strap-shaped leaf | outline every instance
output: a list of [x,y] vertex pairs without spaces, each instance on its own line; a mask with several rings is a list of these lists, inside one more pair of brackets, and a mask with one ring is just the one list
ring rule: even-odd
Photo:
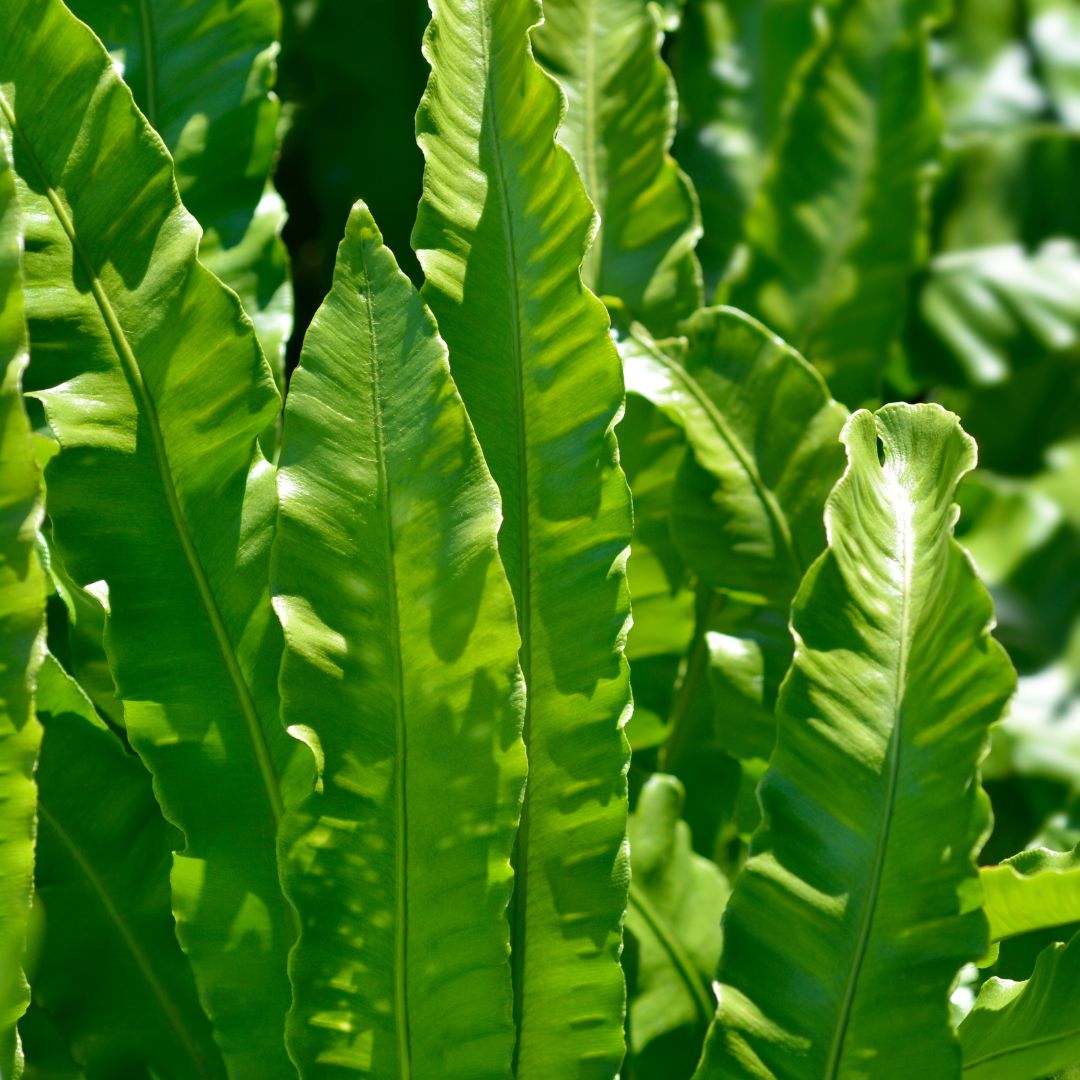
[[701,231],[696,201],[689,181],[668,153],[674,134],[676,108],[673,80],[658,51],[662,40],[658,9],[646,0],[546,0],[543,23],[533,36],[538,59],[559,81],[568,98],[567,112],[557,138],[573,157],[602,223],[582,265],[584,284],[600,296],[618,297],[632,315],[659,336],[674,332],[677,322],[702,305],[701,271],[693,250]]
[[285,628],[287,647],[281,675],[284,720],[315,727],[323,754],[322,789],[301,807],[288,875],[304,927],[290,964],[295,998],[289,1041],[303,1075],[318,1076],[327,1062],[360,1075],[480,1078],[508,1074],[514,1041],[506,908],[511,890],[510,860],[526,768],[520,733],[525,697],[517,662],[519,640],[512,598],[497,552],[500,501],[449,373],[446,350],[432,317],[383,242],[367,208],[358,203],[349,219],[332,290],[313,321],[289,390],[280,473],[281,509],[273,565],[275,605]]
[[96,715],[86,695],[50,655],[41,672],[36,704],[44,730],[38,778],[40,801],[36,886],[44,912],[45,933],[34,975],[35,1004],[46,1008],[79,1064],[93,1077],[146,1074],[147,1070],[167,1078],[223,1078],[224,1067],[197,997],[190,967],[177,942],[170,906],[169,874],[177,835],[158,810],[147,772]]
[[33,687],[44,649],[45,578],[35,550],[35,534],[41,518],[40,476],[32,449],[30,426],[22,401],[21,382],[28,358],[20,266],[22,232],[5,134],[0,129],[0,1077],[14,1076],[18,1051],[15,1025],[30,1000],[21,966],[32,889],[36,792],[32,775],[40,741],[40,728],[33,713]]
[[1080,851],[1057,852],[1039,848],[1020,853],[996,865],[980,868],[980,878],[984,894],[984,905],[990,925],[991,941],[1031,931],[1080,921]]
[[905,283],[923,255],[925,207],[930,169],[938,154],[941,127],[932,95],[927,62],[927,23],[942,12],[942,0],[844,0],[836,5],[829,44],[818,54],[792,107],[768,176],[752,211],[746,230],[753,254],[748,275],[731,292],[729,301],[762,319],[822,369],[836,397],[853,407],[877,396],[881,371],[905,313]]
[[281,18],[277,0],[72,0],[68,7],[90,25],[122,63],[122,71],[139,107],[172,153],[181,200],[206,230],[200,244],[200,259],[241,297],[242,305],[254,321],[262,347],[280,384],[284,371],[284,348],[292,326],[287,253],[278,235],[285,219],[285,206],[268,181],[277,148],[278,102],[272,92]]
[[679,90],[680,130],[675,145],[676,158],[692,177],[700,202],[704,231],[697,250],[702,263],[707,296],[713,296],[743,236],[745,220],[780,131],[784,104],[796,94],[805,59],[818,38],[815,0],[688,0],[681,33],[677,36],[674,66]]
[[1066,945],[1057,942],[1040,952],[1031,978],[1021,982],[992,978],[984,984],[973,1008],[958,1029],[963,1055],[963,1080],[1039,1080],[1080,1065],[1080,935],[1076,936]]
[[721,950],[720,920],[731,887],[713,862],[693,853],[688,825],[680,818],[684,797],[682,786],[675,777],[654,773],[644,785],[628,827],[635,870],[626,928],[638,941],[637,995],[630,1002],[630,1043],[637,1054],[653,1039],[683,1026],[698,1027],[698,1040],[716,1008],[711,985]]
[[276,507],[275,479],[254,443],[278,412],[279,400],[270,371],[236,299],[195,260],[199,230],[178,201],[169,157],[139,112],[96,38],[56,0],[13,0],[5,6],[5,32],[0,38],[0,120],[14,130],[14,160],[28,221],[25,267],[33,376],[62,449],[47,468],[49,514],[65,566],[79,585],[105,580],[111,597],[107,647],[132,744],[152,772],[165,816],[184,833],[185,846],[175,859],[171,885],[178,932],[230,1071],[239,1076],[288,1075],[282,1030],[289,999],[285,959],[295,933],[295,916],[281,893],[276,860],[277,833],[287,795],[281,784],[290,760],[305,770],[310,752],[286,735],[277,715],[276,673],[280,662],[280,632],[269,599],[269,548]]
[[[830,545],[809,571],[792,608],[797,653],[778,700],[778,744],[759,790],[763,819],[726,911],[719,1006],[699,1076],[800,1078],[948,1076],[959,1070],[959,1046],[948,1022],[948,990],[960,966],[984,953],[988,942],[973,857],[988,830],[988,803],[976,775],[988,732],[1014,687],[1014,676],[1003,649],[989,637],[992,603],[953,536],[955,485],[975,463],[975,447],[954,416],[933,405],[898,405],[853,415],[843,431],[849,468],[830,496],[826,517]],[[904,986],[904,1008],[889,1008],[899,984]]]
[[[724,717],[727,728],[736,735],[724,745],[739,756],[768,755],[772,740],[772,712],[781,673],[790,659],[791,643],[785,628],[788,609],[803,573],[826,543],[821,518],[827,494],[843,469],[843,451],[836,439],[848,413],[831,398],[819,374],[793,350],[755,320],[730,308],[699,310],[686,324],[690,346],[681,357],[636,333],[619,341],[629,390],[648,399],[684,429],[690,451],[678,472],[671,498],[671,518],[678,549],[706,587],[744,596],[762,608],[758,627],[747,625],[726,650],[714,640],[712,673],[721,699],[731,706],[740,697],[745,707]],[[740,656],[765,639],[780,646],[779,662],[768,662],[770,677],[749,690]],[[694,644],[681,697],[688,698],[711,670],[704,624]],[[670,744],[672,762],[681,752],[683,721],[680,716]]]
[[529,29],[541,16],[537,0],[435,0],[425,48],[433,72],[417,118],[418,138],[427,163],[414,244],[427,276],[424,292],[450,350],[451,368],[504,504],[499,546],[517,605],[528,698],[524,730],[530,770],[515,857],[515,894],[511,909],[518,1075],[525,1080],[579,1074],[612,1075],[623,1057],[624,979],[618,963],[629,873],[625,839],[627,744],[622,729],[630,704],[623,648],[628,612],[624,565],[632,527],[628,495],[612,430],[624,396],[620,368],[603,305],[581,285],[579,270],[593,214],[570,157],[554,142],[561,106],[559,89],[530,56]]

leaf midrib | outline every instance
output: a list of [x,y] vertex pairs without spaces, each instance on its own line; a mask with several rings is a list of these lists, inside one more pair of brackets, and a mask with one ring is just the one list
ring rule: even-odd
[[1015,1043],[1000,1050],[991,1052],[975,1058],[964,1061],[962,1071],[966,1072],[991,1061],[1000,1060],[1015,1054],[1020,1054],[1028,1050],[1080,1038],[1080,1026],[1055,1035]]
[[[101,282],[54,187],[46,175],[5,94],[0,90],[0,109],[35,170],[54,212],[89,280],[93,294],[126,376],[147,420],[161,483],[181,548],[195,582],[201,603],[205,611],[238,701],[254,752],[273,821],[275,836],[279,830],[284,810],[278,778],[251,694],[183,513],[169,467],[167,452],[155,405],[143,380],[138,361]],[[286,904],[298,929],[298,918],[291,904]]]
[[889,741],[889,772],[870,883],[860,928],[826,1068],[826,1076],[831,1080],[839,1077],[856,994],[874,923],[899,785],[901,753],[901,735],[904,717],[904,697],[906,690],[911,630],[912,554],[912,521],[914,508],[898,477],[893,480],[904,496],[903,503],[906,512],[900,526],[897,546],[903,573],[899,627],[899,647],[893,691],[893,723]]
[[669,358],[659,349],[646,342],[639,342],[654,359],[670,372],[676,381],[680,382],[710,420],[721,439],[728,447],[749,479],[759,499],[782,541],[786,555],[791,564],[797,578],[801,578],[805,570],[797,554],[788,521],[774,494],[759,475],[752,457],[745,449],[733,431],[729,429],[723,415],[687,369]]
[[68,853],[87,881],[129,952],[157,1002],[170,1027],[191,1058],[200,1076],[209,1079],[213,1075],[184,1020],[180,1010],[159,978],[149,958],[113,898],[104,881],[67,831],[39,798],[38,811],[40,820],[51,829]]
[[[478,24],[485,78],[484,111],[490,122],[493,134],[492,144],[501,215],[506,239],[507,279],[510,295],[517,417],[518,501],[520,586],[516,594],[521,645],[519,656],[526,692],[522,737],[527,755],[531,748],[531,587],[530,514],[528,490],[528,445],[526,423],[521,301],[516,270],[514,228],[502,155],[498,119],[494,105],[488,33],[488,4],[483,4]],[[529,813],[533,782],[530,769],[523,794],[518,828],[515,840],[511,932],[511,967],[514,1021],[516,1033],[512,1063],[515,1073],[518,1065],[524,1016],[523,989],[525,962],[525,915],[527,908],[527,855],[529,836]],[[535,63],[527,37],[526,64]]]
[[407,737],[404,710],[405,695],[396,557],[390,511],[390,485],[386,462],[385,432],[378,338],[374,317],[375,299],[363,238],[357,241],[363,275],[369,346],[375,452],[379,497],[386,510],[383,535],[388,581],[390,637],[397,688],[395,699],[395,736],[397,747],[395,766],[395,951],[394,978],[395,1026],[399,1055],[397,1075],[403,1080],[412,1076],[408,999],[407,963],[408,955],[407,838],[408,834],[406,769]]

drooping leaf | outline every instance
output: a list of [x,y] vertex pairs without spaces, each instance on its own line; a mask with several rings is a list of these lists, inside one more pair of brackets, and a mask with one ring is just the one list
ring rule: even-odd
[[[778,700],[778,744],[759,790],[763,816],[725,914],[719,1009],[699,1072],[701,1077],[897,1077],[953,1074],[959,1067],[959,1046],[949,1024],[947,991],[961,965],[981,957],[988,941],[973,858],[988,830],[988,807],[976,773],[989,729],[1012,691],[1014,680],[1005,652],[989,636],[991,601],[952,535],[955,485],[975,463],[975,446],[952,415],[934,405],[896,405],[853,415],[843,433],[849,468],[830,496],[826,516],[830,545],[808,573],[792,608],[797,653]],[[904,1008],[888,1008],[902,979]]]
[[628,611],[624,567],[631,526],[628,491],[618,464],[613,426],[624,396],[620,370],[603,305],[581,285],[579,270],[593,214],[571,159],[554,141],[560,113],[559,87],[532,60],[528,30],[541,18],[537,0],[436,0],[424,49],[433,71],[417,120],[418,138],[428,164],[413,243],[428,279],[423,291],[449,347],[451,368],[502,498],[505,517],[498,542],[517,605],[528,699],[524,727],[530,769],[517,844],[511,922],[517,1044],[514,1063],[520,1080],[577,1074],[610,1076],[623,1057],[624,979],[618,963],[628,872],[625,837],[627,745],[622,729],[629,706],[627,668],[622,654]]
[[506,911],[511,889],[510,859],[526,767],[520,731],[525,696],[517,662],[519,640],[511,594],[496,551],[500,503],[449,373],[446,351],[433,319],[383,243],[366,206],[358,203],[349,221],[332,290],[309,330],[290,386],[280,472],[281,509],[273,563],[274,601],[287,635],[281,682],[285,723],[314,726],[323,758],[321,791],[301,805],[288,875],[304,927],[291,961],[294,1000],[289,1043],[304,1075],[318,1076],[327,1063],[359,1075],[506,1076],[514,1047]]
[[[275,477],[254,443],[278,413],[279,400],[269,368],[234,296],[196,262],[198,229],[177,200],[171,164],[95,37],[56,0],[12,0],[0,46],[0,119],[13,130],[14,162],[28,223],[25,268],[33,379],[62,448],[47,468],[49,515],[64,564],[78,585],[106,581],[110,602],[107,648],[131,742],[150,770],[165,816],[185,834],[171,874],[178,933],[228,1067],[238,1076],[288,1075],[282,1028],[289,998],[285,959],[295,933],[295,916],[280,890],[276,854],[278,826],[293,789],[305,790],[311,755],[279,724],[276,685],[282,639],[269,599],[269,547],[276,506]],[[290,762],[298,772],[286,783]]]
[[[803,573],[825,544],[822,514],[827,493],[843,469],[843,451],[837,439],[847,411],[831,398],[819,374],[798,355],[754,320],[732,308],[704,309],[686,323],[690,345],[680,360],[639,334],[623,338],[620,345],[629,390],[646,398],[684,428],[689,449],[672,490],[672,521],[678,549],[705,585],[726,593],[737,593],[764,609],[759,627],[746,626],[746,648],[763,631],[781,647],[779,667],[786,670],[792,647],[786,628],[787,612]],[[779,678],[762,685],[753,715],[729,715],[729,727],[749,730],[771,715]],[[709,652],[704,633],[715,629],[711,623],[700,628],[689,670],[702,679],[709,674]],[[739,648],[715,653],[714,677],[746,685],[737,670],[725,676],[724,656],[734,657]],[[737,740],[730,750],[754,756],[769,754],[761,740]]]
[[814,0],[688,0],[682,30],[676,38],[675,68],[679,89],[681,120],[674,153],[694,181],[700,201],[704,231],[698,250],[704,269],[706,295],[711,297],[731,265],[737,246],[742,242],[746,218],[780,131],[783,108],[799,86],[802,67],[818,38]]
[[721,941],[720,920],[730,889],[715,863],[692,852],[688,824],[680,818],[684,794],[678,779],[658,773],[651,776],[644,786],[629,824],[633,874],[626,928],[637,939],[639,956],[636,995],[630,1001],[630,1049],[638,1054],[655,1038],[682,1027],[696,1028],[699,1041],[716,1008],[711,985],[720,953]]
[[1031,978],[1021,982],[992,978],[985,983],[972,1009],[958,1029],[963,1053],[963,1080],[1039,1080],[1080,1064],[1080,934],[1066,944],[1055,943],[1040,954]]
[[[920,313],[929,333],[928,349],[918,359],[920,370],[932,369],[941,381],[948,381],[950,367],[957,367],[963,380],[976,385],[1003,382],[1014,368],[1044,356],[1077,351],[1080,336],[1080,248],[1070,240],[1049,241],[1031,254],[1015,244],[942,254],[933,261],[919,298]],[[948,356],[937,359],[932,353],[944,349]]]
[[33,877],[36,793],[32,776],[40,742],[40,727],[34,716],[33,696],[36,677],[44,649],[45,577],[35,550],[35,534],[41,518],[41,482],[31,443],[31,428],[22,402],[21,383],[28,358],[20,266],[22,231],[9,160],[9,143],[0,129],[0,1077],[14,1076],[20,1056],[15,1024],[28,1005],[29,995],[22,969]]
[[39,770],[40,810],[36,887],[44,913],[45,932],[34,974],[35,1004],[46,1009],[89,1079],[153,1073],[163,1078],[220,1078],[226,1075],[208,1021],[199,1004],[190,967],[177,942],[170,906],[169,872],[178,837],[157,808],[147,771],[105,726],[82,691],[50,655],[42,669],[36,704],[44,730]]
[[1034,930],[1080,921],[1080,849],[1068,852],[1058,852],[1039,848],[1023,852],[995,865],[980,868],[980,879],[984,894],[984,905],[990,925],[991,940],[996,940]]
[[765,322],[820,368],[837,398],[852,407],[877,398],[881,373],[902,322],[907,281],[922,259],[929,174],[939,152],[940,126],[927,67],[927,26],[942,13],[942,0],[844,0],[834,8],[829,42],[815,57],[788,117],[767,178],[746,225],[751,258],[748,274],[731,289],[729,301]]
[[280,387],[284,376],[284,347],[293,325],[287,254],[279,235],[286,215],[283,202],[268,182],[276,151],[280,106],[273,93],[281,16],[276,0],[71,0],[70,9],[93,28],[116,57],[137,104],[172,153],[181,200],[205,230],[200,246],[200,259],[240,296],[244,309],[253,318],[260,342]]
[[572,155],[600,219],[600,227],[586,254],[581,273],[586,286],[598,295],[618,297],[632,316],[660,336],[674,332],[677,323],[703,304],[701,273],[693,249],[701,230],[693,189],[668,152],[674,134],[675,102],[673,79],[660,56],[660,12],[647,0],[546,0],[543,22],[533,37],[537,58],[561,84],[568,100],[567,112],[558,134],[559,141]]

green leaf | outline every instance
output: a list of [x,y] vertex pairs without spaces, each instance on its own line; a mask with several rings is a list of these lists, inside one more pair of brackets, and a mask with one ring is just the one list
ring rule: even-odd
[[170,1078],[223,1078],[224,1067],[197,997],[191,970],[176,940],[170,906],[169,876],[177,835],[158,810],[148,773],[105,726],[82,691],[50,655],[41,673],[36,706],[45,730],[37,779],[41,794],[36,887],[44,911],[45,933],[34,975],[35,1003],[46,1009],[89,1078],[133,1075],[139,1070]]
[[566,116],[558,134],[559,142],[572,154],[601,223],[581,267],[584,284],[598,295],[618,297],[633,316],[658,335],[666,335],[703,303],[701,271],[693,250],[702,228],[692,186],[668,153],[673,138],[676,109],[674,82],[660,55],[660,11],[646,0],[545,0],[544,21],[533,36],[537,59],[558,79],[569,101]]
[[837,398],[852,406],[877,398],[881,373],[904,317],[906,282],[923,257],[928,179],[939,150],[940,127],[927,68],[927,26],[942,8],[941,0],[843,0],[832,14],[833,29],[828,44],[818,53],[792,106],[771,167],[746,227],[752,257],[746,277],[732,287],[729,302],[760,318],[820,368]]
[[279,481],[281,506],[273,566],[275,605],[287,634],[281,681],[284,721],[316,728],[323,756],[321,791],[301,806],[287,878],[305,927],[291,959],[294,998],[289,1045],[304,1075],[317,1076],[329,1063],[358,1074],[481,1077],[508,1074],[514,1039],[506,909],[511,890],[510,860],[526,768],[520,732],[525,697],[517,662],[519,639],[510,589],[498,558],[499,499],[449,372],[446,350],[432,317],[387,248],[362,202],[350,216],[331,292],[314,319],[289,389]]
[[141,111],[161,136],[173,157],[181,200],[204,228],[199,258],[239,295],[245,310],[251,317],[280,389],[284,378],[284,348],[293,324],[287,253],[279,234],[285,219],[284,203],[268,183],[277,148],[277,126],[281,107],[273,93],[281,18],[276,0],[72,0],[68,7],[95,30],[115,57]]
[[989,920],[991,937],[994,941],[1030,931],[1080,921],[1080,848],[1070,852],[1057,852],[1040,848],[1022,852],[996,865],[980,868],[979,874],[984,894],[984,906]]
[[630,1003],[630,1040],[633,1053],[640,1053],[653,1039],[684,1026],[700,1027],[699,1040],[716,1007],[711,985],[721,950],[721,916],[731,888],[714,863],[692,852],[689,829],[681,817],[684,796],[682,786],[675,777],[654,773],[645,784],[629,823],[633,875],[626,929],[636,937],[640,954],[636,993]]
[[[763,816],[725,914],[719,1009],[699,1072],[701,1077],[802,1077],[952,1075],[959,1069],[959,1046],[949,1025],[948,992],[959,968],[984,954],[988,941],[973,858],[989,830],[988,802],[979,785],[977,768],[989,731],[1013,689],[1014,677],[1004,651],[987,634],[993,618],[990,600],[953,536],[955,485],[975,463],[975,447],[954,416],[933,405],[890,405],[873,414],[858,411],[843,429],[849,468],[830,496],[826,516],[830,545],[809,571],[792,608],[797,651],[778,703],[778,744],[759,790]],[[904,1008],[885,1008],[902,979]]]
[[729,269],[743,234],[746,218],[780,130],[783,107],[797,91],[804,61],[820,35],[816,27],[814,0],[688,0],[682,31],[675,39],[674,68],[679,89],[680,127],[674,155],[692,177],[700,200],[704,232],[697,251],[704,269],[706,294],[711,297]]
[[[951,368],[958,367],[963,383],[987,385],[1004,381],[1014,368],[1047,355],[1075,352],[1080,341],[1080,247],[1070,240],[1048,241],[1031,254],[1017,244],[945,253],[933,260],[919,298],[919,309],[931,340],[920,340],[919,370],[930,370],[940,381],[947,381]],[[943,347],[947,356],[937,357]]]
[[1048,95],[1062,124],[1072,130],[1080,130],[1080,58],[1076,46],[1080,31],[1080,11],[1068,0],[1034,0],[1030,7],[1028,34],[1040,71],[1047,87]]
[[9,160],[9,143],[0,129],[0,1076],[14,1076],[20,1056],[15,1024],[28,1005],[29,994],[21,968],[32,891],[36,795],[33,774],[41,733],[33,711],[34,684],[43,653],[46,592],[45,576],[35,550],[35,535],[41,519],[41,481],[31,442],[31,428],[22,402],[21,381],[28,359],[20,267],[22,231]]
[[1021,982],[992,978],[984,984],[973,1008],[958,1030],[963,1052],[963,1080],[1038,1080],[1080,1063],[1080,934],[1065,945],[1057,942],[1040,953],[1031,979]]
[[[276,508],[275,477],[255,445],[280,408],[271,373],[235,297],[196,262],[199,231],[177,199],[170,161],[93,35],[56,0],[11,0],[5,10],[10,30],[0,40],[0,119],[14,130],[14,161],[28,223],[25,266],[33,377],[62,448],[47,469],[49,512],[61,557],[78,585],[106,581],[111,605],[106,644],[131,743],[152,773],[164,814],[184,835],[184,848],[175,856],[171,883],[178,932],[228,1067],[237,1076],[288,1075],[282,1030],[289,999],[285,960],[297,926],[279,885],[276,839],[286,801],[309,785],[310,751],[288,737],[279,721],[276,682],[282,639],[269,599],[269,549]],[[283,784],[291,762],[298,773]]]
[[612,429],[624,398],[620,368],[603,305],[581,285],[579,270],[593,214],[570,157],[554,143],[561,105],[559,89],[531,58],[528,31],[541,18],[537,0],[436,0],[424,50],[433,71],[417,120],[418,139],[428,162],[413,244],[427,276],[424,292],[449,347],[451,368],[504,504],[499,546],[517,605],[528,698],[524,729],[530,771],[516,851],[511,926],[518,1078],[614,1074],[623,1056],[624,979],[618,962],[629,869],[625,842],[627,743],[622,729],[630,707],[624,651],[628,606],[624,567],[631,531],[630,504]]
[[[728,682],[750,711],[729,712],[724,722],[735,735],[730,752],[767,757],[778,676],[747,697],[737,655],[763,633],[780,647],[779,668],[785,670],[792,648],[785,626],[788,609],[804,572],[825,545],[822,511],[829,490],[842,471],[844,456],[837,438],[847,414],[831,397],[819,374],[801,357],[753,319],[730,308],[703,309],[686,323],[690,344],[680,361],[639,333],[620,339],[628,390],[646,398],[683,428],[692,454],[685,457],[671,494],[671,516],[677,547],[695,573],[710,588],[738,594],[764,610],[758,625],[734,631],[746,644],[714,651],[713,681]],[[703,678],[709,671],[709,649],[703,632],[714,629],[710,623],[698,636],[686,679]],[[672,736],[676,750],[682,737],[676,730]],[[727,657],[735,666],[725,675]]]

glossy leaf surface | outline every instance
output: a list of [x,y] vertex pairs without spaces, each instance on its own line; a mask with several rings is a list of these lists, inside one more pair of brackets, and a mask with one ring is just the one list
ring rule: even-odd
[[19,1054],[15,1024],[30,1001],[22,966],[33,878],[36,790],[32,779],[40,740],[40,727],[34,716],[33,695],[36,673],[42,659],[46,588],[44,574],[35,550],[35,534],[41,519],[41,482],[31,443],[31,433],[21,394],[22,376],[28,360],[20,265],[22,233],[6,137],[0,131],[0,1076],[14,1075]]
[[276,505],[275,478],[254,444],[278,414],[279,400],[270,371],[238,302],[196,260],[199,230],[178,201],[170,161],[95,37],[56,0],[8,3],[9,31],[0,42],[0,116],[13,131],[14,161],[28,222],[25,268],[33,379],[63,449],[47,468],[49,514],[64,563],[78,585],[106,581],[111,601],[107,648],[132,744],[150,769],[164,813],[184,833],[184,847],[174,860],[172,884],[177,930],[228,1065],[237,1077],[289,1073],[282,1034],[289,994],[284,962],[295,933],[295,918],[280,889],[276,857],[277,833],[286,799],[282,781],[291,760],[304,772],[308,751],[286,735],[278,717],[276,682],[281,636],[269,600],[269,547]]
[[281,675],[284,722],[314,727],[322,750],[321,790],[300,806],[287,875],[304,927],[290,964],[296,1002],[290,1019],[290,1043],[303,1075],[326,1076],[328,1069],[375,1076],[495,1077],[508,1075],[514,1040],[506,910],[511,888],[510,859],[526,770],[520,731],[525,697],[517,662],[519,640],[512,598],[497,552],[500,500],[449,372],[447,354],[433,319],[386,247],[365,205],[353,209],[339,254],[334,286],[310,328],[289,390],[280,473],[281,511],[273,565],[275,605],[285,629],[287,649]]
[[[726,911],[718,1012],[699,1072],[699,1077],[905,1077],[921,1070],[944,1077],[959,1069],[959,1046],[948,1022],[947,993],[958,968],[984,953],[988,939],[973,859],[988,830],[988,806],[976,778],[987,735],[1013,688],[1014,678],[1004,652],[988,635],[992,614],[989,598],[952,534],[956,483],[974,465],[975,447],[954,416],[935,406],[894,406],[853,415],[843,431],[849,467],[830,497],[826,514],[829,546],[808,573],[792,607],[797,653],[778,700],[778,744],[759,790],[763,819]],[[900,977],[906,990],[904,1009],[885,1008]]]
[[44,730],[39,770],[40,816],[36,886],[44,914],[44,938],[34,972],[35,1005],[47,1011],[89,1080],[152,1071],[163,1078],[222,1078],[225,1069],[198,1001],[190,967],[177,942],[171,910],[169,877],[177,833],[160,815],[145,768],[104,725],[83,693],[50,655],[42,670],[36,705]]
[[963,1052],[963,1080],[1033,1080],[1066,1072],[1080,1061],[1080,935],[1065,945],[1056,942],[1040,954],[1031,978],[1022,982],[992,978],[982,987],[973,1009],[958,1029]]
[[433,72],[416,122],[427,165],[414,245],[427,277],[424,292],[450,350],[450,365],[504,504],[499,546],[516,602],[522,641],[521,664],[529,692],[524,729],[530,773],[516,851],[511,941],[518,1040],[514,1064],[521,1079],[569,1075],[610,1077],[623,1057],[624,979],[618,963],[629,870],[625,840],[627,744],[622,729],[629,707],[627,668],[622,652],[628,614],[624,567],[632,527],[628,491],[618,464],[613,425],[623,404],[621,373],[602,304],[582,286],[579,272],[593,214],[572,161],[554,141],[561,108],[559,88],[530,57],[529,29],[541,18],[537,0],[436,0],[424,48]]
[[991,939],[995,940],[1038,929],[1080,921],[1080,859],[1077,852],[1055,852],[1044,848],[1025,851],[999,864],[979,869],[984,895],[984,905],[990,924]]
[[581,267],[584,282],[596,295],[619,297],[630,313],[657,335],[667,335],[702,303],[701,273],[693,249],[701,230],[696,201],[689,183],[668,152],[674,133],[675,103],[673,79],[660,56],[661,34],[657,9],[645,0],[549,0],[544,6],[544,21],[533,36],[538,59],[558,79],[568,99],[567,112],[557,137],[574,159],[601,223]]

